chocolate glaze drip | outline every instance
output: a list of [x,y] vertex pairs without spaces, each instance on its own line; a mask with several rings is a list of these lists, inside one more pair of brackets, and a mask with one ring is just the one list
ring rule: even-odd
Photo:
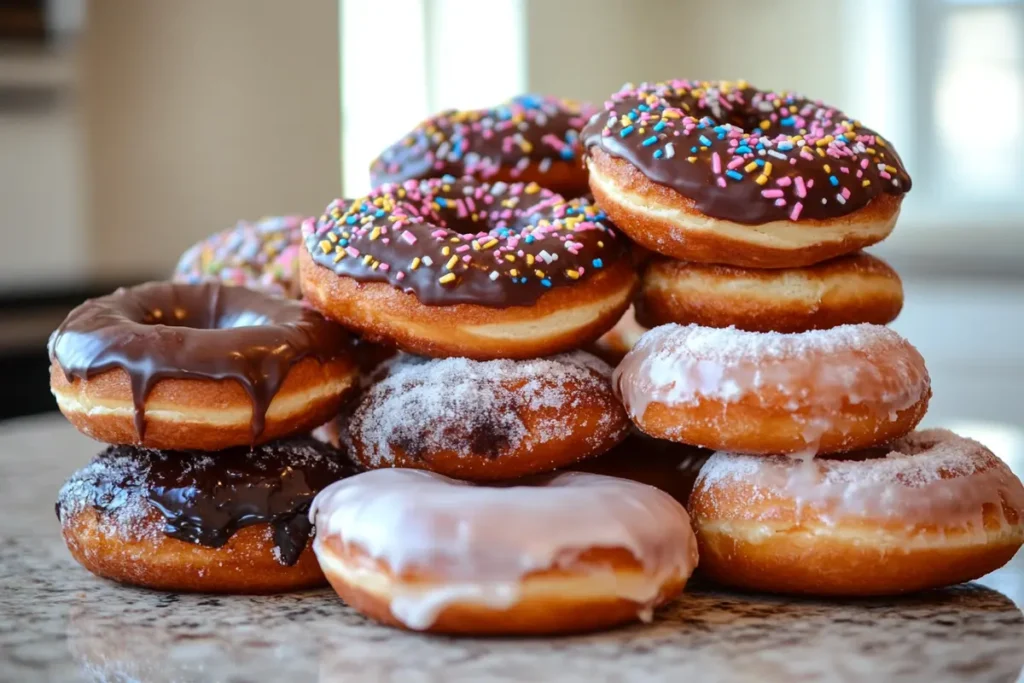
[[879,135],[838,110],[795,94],[763,92],[742,83],[672,81],[668,83],[646,84],[614,94],[603,112],[597,115],[583,128],[582,137],[588,155],[594,147],[633,165],[651,181],[669,187],[695,202],[696,208],[705,215],[744,224],[761,224],[777,220],[832,219],[858,210],[883,193],[900,195],[910,190],[912,183],[896,151]]
[[143,498],[152,508],[143,505],[140,510],[157,509],[165,521],[163,534],[180,540],[214,548],[223,546],[241,527],[269,523],[279,562],[289,566],[296,562],[313,532],[307,514],[314,496],[326,486],[357,471],[342,452],[310,438],[275,441],[258,447],[228,449],[213,456],[197,451],[159,451],[129,446],[111,446],[99,454],[90,465],[74,474],[63,487],[56,506],[58,519],[88,507],[115,517]]
[[570,162],[580,157],[579,131],[596,110],[590,105],[535,95],[522,95],[492,109],[465,111],[447,110],[429,119],[382,153],[371,165],[371,181],[374,187],[386,183],[451,175],[456,176],[470,175],[481,180],[493,179],[502,168],[513,168],[512,176],[535,163],[541,171],[555,161]]
[[531,305],[554,286],[570,286],[628,255],[625,240],[619,238],[602,211],[583,200],[567,200],[534,184],[479,183],[467,178],[448,177],[379,188],[366,197],[348,204],[341,200],[331,205],[304,242],[315,263],[362,282],[385,282],[413,294],[425,305],[477,304],[497,308]]
[[324,362],[338,356],[349,342],[344,329],[297,302],[276,298],[241,287],[231,287],[215,282],[193,285],[157,282],[119,289],[110,295],[87,301],[73,310],[49,339],[50,359],[58,363],[68,380],[91,377],[119,367],[129,375],[135,409],[135,424],[140,441],[145,433],[145,401],[154,384],[164,378],[235,380],[245,389],[252,402],[252,438],[255,442],[264,429],[266,411],[292,366],[308,356]]

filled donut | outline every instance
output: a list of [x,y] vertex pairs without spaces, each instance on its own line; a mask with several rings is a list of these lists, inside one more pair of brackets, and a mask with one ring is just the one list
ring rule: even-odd
[[381,371],[382,379],[369,387],[357,400],[341,432],[352,458],[367,468],[398,467],[424,469],[465,480],[500,480],[549,471],[606,452],[626,437],[631,423],[610,388],[611,368],[597,358],[579,351],[541,359],[477,361],[461,358],[433,360],[402,354]]
[[635,309],[632,305],[623,315],[613,328],[604,334],[589,347],[590,351],[615,367],[648,329],[637,322]]
[[567,201],[535,184],[486,184],[449,177],[382,187],[350,205],[334,203],[307,234],[300,264],[303,294],[314,307],[368,339],[427,356],[461,356],[479,360],[548,356],[590,343],[613,326],[628,306],[636,281],[627,246],[597,208],[582,200]]
[[680,594],[697,563],[696,545],[686,510],[669,496],[652,487],[621,479],[581,473],[565,473],[504,486],[479,486],[418,470],[398,469],[366,472],[328,487],[315,500],[310,515],[317,529],[314,550],[329,581],[347,604],[382,623],[413,630],[474,635],[537,634],[594,630],[638,619],[650,620],[652,610]]
[[158,451],[129,446],[110,446],[88,465],[74,474],[61,488],[56,507],[66,543],[74,558],[94,574],[124,583],[172,591],[259,593],[293,590],[322,584],[325,580],[311,551],[312,528],[307,514],[314,496],[328,485],[355,472],[342,453],[309,438],[278,441],[254,448],[234,448],[214,455],[195,451]]
[[802,460],[783,456],[766,457],[716,453],[703,468],[689,504],[700,546],[702,574],[720,583],[749,590],[827,596],[886,595],[942,587],[978,578],[1007,563],[1024,542],[1024,488],[1008,466],[981,444],[941,429],[915,432],[884,447],[844,455]]
[[670,323],[695,324],[711,327],[729,327],[758,332],[798,332],[861,323],[886,324],[897,318],[903,303],[903,284],[896,272],[882,260],[863,252],[807,267],[769,270],[684,262],[661,258],[650,261],[641,277],[641,289],[637,297],[637,319],[648,328]]
[[591,119],[582,134],[592,193],[613,222],[643,247],[679,260],[754,268],[789,268],[809,265],[854,251],[884,239],[894,227],[903,196],[912,183],[898,155],[885,139],[837,109],[793,93],[760,91],[745,83],[673,81],[628,87],[610,97],[604,112]]
[[190,284],[196,284],[207,281],[219,281],[229,285],[242,286],[278,296],[299,298],[298,256],[302,239],[301,225],[303,218],[298,216],[266,217],[255,222],[240,221],[235,227],[217,233],[190,247],[180,258],[172,277],[173,281]]
[[930,379],[921,355],[910,343],[886,327],[863,324],[795,334],[745,332],[732,328],[668,325],[653,329],[644,335],[615,371],[614,386],[634,424],[651,436],[714,449],[757,454],[823,454],[856,450],[882,444],[910,432],[924,416],[931,394]]
[[73,310],[50,338],[50,385],[61,411],[82,433],[111,444],[132,444],[158,449],[214,451],[234,446],[264,443],[275,438],[307,432],[337,414],[343,398],[356,384],[358,369],[349,352],[350,339],[343,329],[301,303],[215,282],[192,285],[156,282],[118,290],[109,295],[88,301]]
[[581,150],[579,132],[596,109],[590,105],[542,95],[521,95],[492,108],[466,111],[448,110],[428,119],[385,151],[372,163],[370,171],[373,186],[452,175],[456,177],[469,176],[488,182],[535,182],[565,197],[577,197],[588,193],[587,172],[579,162]]

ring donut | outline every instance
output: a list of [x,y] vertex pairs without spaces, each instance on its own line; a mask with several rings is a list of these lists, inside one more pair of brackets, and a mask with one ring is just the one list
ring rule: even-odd
[[397,469],[367,472],[334,484],[316,497],[310,514],[317,530],[314,549],[326,576],[346,604],[385,624],[412,630],[475,635],[532,634],[590,631],[638,619],[649,620],[652,610],[680,594],[697,562],[696,544],[685,509],[668,495],[652,487],[621,479],[581,473],[565,473],[507,486],[477,486],[419,470]]
[[894,227],[904,194],[912,185],[900,158],[884,138],[832,107],[789,92],[762,92],[745,83],[672,81],[628,87],[610,97],[605,112],[594,117],[582,132],[592,192],[614,223],[643,247],[679,260],[754,268],[789,268],[809,265],[861,249],[884,239]]
[[586,169],[580,164],[581,148],[579,132],[596,110],[592,105],[541,95],[521,95],[492,108],[466,111],[448,110],[428,119],[385,151],[372,163],[370,171],[372,186],[445,176],[470,176],[485,182],[535,182],[565,197],[577,197],[589,193]]
[[921,355],[911,344],[887,327],[863,324],[795,334],[745,332],[731,328],[667,325],[648,331],[617,368],[613,384],[634,424],[651,436],[718,450],[765,454],[821,454],[850,451],[879,445],[910,432],[924,416],[931,394],[930,379]]
[[611,367],[581,350],[548,358],[519,361],[507,360],[477,361],[461,358],[431,360],[402,354],[382,370],[383,377],[365,391],[354,406],[342,435],[353,459],[368,468],[401,467],[424,469],[465,480],[500,480],[549,471],[610,450],[627,435],[631,423],[610,388]]
[[304,295],[315,308],[367,338],[426,356],[459,356],[481,360],[546,356],[586,345],[611,328],[628,306],[636,281],[626,242],[604,220],[604,214],[583,200],[568,201],[534,184],[489,185],[450,177],[381,187],[345,210],[344,204],[333,203],[306,237],[300,268]]
[[863,252],[802,268],[765,270],[683,262],[660,258],[649,263],[641,276],[641,288],[636,300],[638,322],[648,328],[673,323],[735,328],[758,332],[798,332],[861,323],[886,324],[897,318],[903,304],[903,285],[896,272],[882,260]]
[[302,239],[301,223],[304,219],[298,216],[267,217],[253,223],[241,221],[233,228],[219,232],[193,245],[181,256],[171,279],[176,282],[194,284],[213,280],[236,286],[243,286],[277,296],[299,299],[298,256]]
[[1008,562],[1024,542],[1024,488],[1005,463],[980,444],[940,429],[913,433],[884,447],[840,456],[804,460],[783,456],[765,457],[715,453],[703,468],[689,504],[700,546],[702,574],[720,583],[749,590],[827,596],[887,595],[942,587],[981,577]]
[[69,550],[75,559],[93,574],[124,583],[171,591],[261,593],[291,590],[324,584],[324,578],[311,549],[308,510],[316,493],[355,470],[335,449],[310,439],[279,440],[254,449],[239,447],[211,456],[202,452],[157,451],[128,446],[110,446],[66,482],[59,493],[56,509]]
[[151,282],[88,301],[73,310],[50,338],[50,385],[62,413],[83,433],[110,444],[134,444],[156,449],[215,451],[235,446],[263,443],[281,437],[308,432],[338,413],[343,398],[356,383],[359,369],[348,353],[349,339],[344,330],[301,303],[215,282],[193,285]]

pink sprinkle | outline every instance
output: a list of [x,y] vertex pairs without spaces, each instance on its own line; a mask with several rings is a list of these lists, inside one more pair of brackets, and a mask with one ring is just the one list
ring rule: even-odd
[[783,176],[776,179],[776,184],[781,187],[789,187],[792,183],[792,179],[787,176]]
[[472,256],[468,254],[464,254],[466,255],[463,255],[461,260],[465,263],[469,263],[472,259]]
[[347,246],[345,249],[346,253],[351,257],[355,258],[359,257],[360,253],[359,250],[351,246]]
[[766,189],[761,192],[762,196],[766,198],[773,199],[780,198],[784,196],[783,190],[779,189]]
[[797,202],[794,206],[790,214],[790,221],[797,221],[801,213],[803,206],[802,202]]
[[784,198],[780,198],[775,201],[774,205],[777,207],[782,207],[786,205],[787,203],[785,199]]
[[886,171],[882,171],[880,174],[880,177],[887,180],[892,178],[892,175]]
[[863,169],[867,169],[869,165],[869,161],[867,158],[863,158],[859,166]]
[[456,253],[464,253],[470,249],[470,245],[466,244],[463,244],[455,249]]
[[717,182],[720,187],[727,187],[727,183],[725,179],[725,178],[721,176],[717,178]]
[[382,261],[378,267],[380,271],[386,272],[390,270],[390,265],[387,263],[383,263]]
[[415,244],[417,240],[416,237],[409,231],[407,230],[402,233],[402,239],[407,243],[411,245]]
[[721,174],[722,170],[721,164],[721,160],[720,156],[718,152],[714,152],[712,156],[712,169],[715,174]]
[[[398,281],[404,280],[405,276],[405,275],[404,271],[398,271],[395,276]],[[387,264],[383,264],[381,265],[385,265]]]
[[431,232],[431,236],[437,239],[443,239],[447,234],[445,230],[441,229],[438,229]]
[[841,191],[841,195],[842,195],[844,199],[849,199],[851,195],[851,193],[849,189],[844,187]]
[[732,161],[728,162],[727,168],[731,170],[735,168],[744,164],[744,159],[740,156],[735,156]]
[[806,187],[804,180],[801,175],[795,178],[795,185],[796,195],[800,198],[805,198],[807,194]]

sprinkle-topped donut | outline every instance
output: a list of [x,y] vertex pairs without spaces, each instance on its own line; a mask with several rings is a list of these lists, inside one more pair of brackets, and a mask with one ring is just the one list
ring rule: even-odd
[[582,132],[586,149],[599,148],[614,157],[628,161],[653,182],[669,187],[694,202],[697,209],[707,216],[743,224],[760,224],[778,220],[829,219],[852,213],[883,193],[900,196],[909,190],[912,182],[896,152],[883,137],[834,107],[788,92],[761,91],[743,82],[673,81],[625,87],[605,103],[606,115],[594,117]]
[[219,232],[189,248],[181,257],[173,275],[173,281],[191,284],[215,280],[231,285],[244,286],[274,295],[299,298],[298,275],[298,253],[301,242],[301,224],[304,219],[299,216],[266,217],[256,222],[240,221],[235,227]]
[[371,181],[375,187],[385,183],[451,175],[458,176],[469,175],[484,181],[535,181],[569,196],[578,196],[587,192],[586,173],[578,162],[580,154],[579,131],[597,110],[591,105],[541,95],[521,95],[490,109],[462,111],[447,110],[427,120],[381,154],[371,165]]
[[384,282],[416,295],[421,304],[436,305],[467,303],[500,308],[530,305],[552,288],[571,286],[628,257],[625,241],[619,237],[600,209],[582,199],[568,200],[534,183],[490,184],[448,177],[385,185],[347,207],[343,200],[334,201],[314,227],[307,223],[304,243],[315,263],[361,282]]

